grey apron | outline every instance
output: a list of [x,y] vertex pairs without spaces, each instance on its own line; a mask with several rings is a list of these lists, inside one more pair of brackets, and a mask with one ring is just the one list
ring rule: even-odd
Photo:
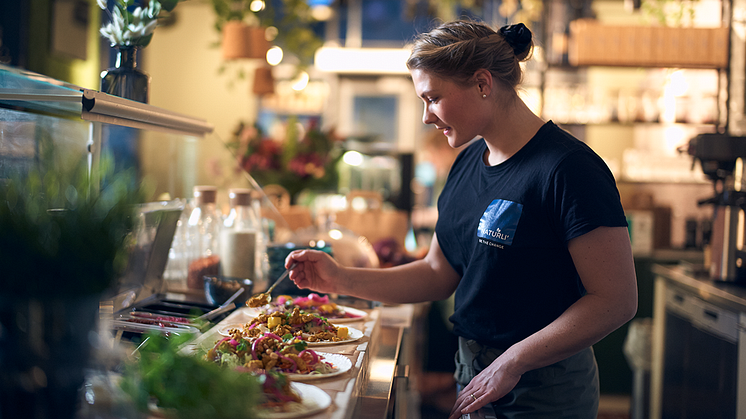
[[[548,366],[527,372],[522,376],[515,388],[506,395],[492,404],[498,419],[540,418],[555,419],[596,419],[598,410],[599,388],[597,366],[592,348],[588,348],[564,360]],[[475,341],[459,337],[459,349],[455,356],[456,368],[455,377],[459,391],[468,384],[472,378],[494,361],[504,351],[482,345]]]

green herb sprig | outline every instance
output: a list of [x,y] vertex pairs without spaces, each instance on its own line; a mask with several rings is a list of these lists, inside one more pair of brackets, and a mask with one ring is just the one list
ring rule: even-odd
[[145,188],[138,182],[134,171],[127,170],[114,173],[110,158],[102,158],[101,167],[95,170],[96,176],[91,176],[85,161],[69,166],[50,164],[51,168],[34,167],[27,174],[0,181],[0,288],[6,294],[28,297],[96,295],[109,288],[125,266],[127,257],[127,235],[131,230],[135,221],[134,212],[136,205],[143,202],[146,195]]
[[178,349],[189,338],[175,335],[168,338],[156,332],[145,336],[148,340],[139,350],[138,359],[126,365],[125,372],[121,385],[124,392],[130,395],[140,410],[146,413],[154,404],[165,412],[172,412],[174,417],[181,419],[202,419],[206,418],[237,419],[250,419],[255,417],[258,404],[262,395],[262,389],[258,376],[222,367],[214,363],[206,361],[201,356],[184,354]]

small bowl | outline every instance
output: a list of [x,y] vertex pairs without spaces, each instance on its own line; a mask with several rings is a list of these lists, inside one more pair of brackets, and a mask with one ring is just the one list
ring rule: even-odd
[[234,300],[235,306],[241,306],[252,296],[253,282],[251,279],[217,276],[204,276],[204,282],[205,296],[208,303],[217,306],[221,305],[239,289],[243,287],[245,291]]

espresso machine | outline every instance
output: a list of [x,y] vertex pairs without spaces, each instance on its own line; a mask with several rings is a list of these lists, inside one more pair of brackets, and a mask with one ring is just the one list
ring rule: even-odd
[[714,196],[697,202],[701,205],[713,205],[712,231],[709,243],[709,258],[705,257],[705,263],[709,265],[709,275],[712,280],[719,281],[746,284],[746,176],[744,165],[746,157],[746,138],[715,133],[708,133],[695,136],[688,143],[688,152],[694,159],[693,164],[699,162],[703,173],[713,182]]

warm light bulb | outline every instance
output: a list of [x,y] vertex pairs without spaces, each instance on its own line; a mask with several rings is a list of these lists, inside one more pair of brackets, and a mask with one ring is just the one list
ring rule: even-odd
[[260,11],[264,9],[265,7],[265,2],[262,0],[255,0],[251,2],[249,7],[251,11],[255,13]]
[[277,46],[273,46],[267,51],[266,55],[266,59],[269,64],[273,66],[277,65],[282,61],[283,57],[283,50]]
[[318,5],[311,8],[311,15],[315,20],[320,21],[326,21],[332,18],[334,14],[333,9],[327,5]]
[[358,166],[362,165],[363,161],[363,155],[356,151],[348,151],[344,153],[343,158],[343,162],[351,166]]
[[307,72],[303,71],[298,76],[294,81],[293,79],[292,89],[296,91],[300,91],[304,89],[308,84],[309,80],[309,76]]

